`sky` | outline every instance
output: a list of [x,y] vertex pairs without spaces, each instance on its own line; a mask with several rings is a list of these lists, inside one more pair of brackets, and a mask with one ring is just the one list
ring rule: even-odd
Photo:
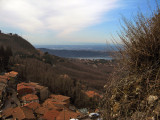
[[150,14],[151,9],[155,9],[156,5],[154,0],[0,0],[0,30],[5,33],[15,33],[21,36],[27,40],[31,43],[35,45],[64,45],[95,44],[101,44],[112,43],[112,36],[118,41],[117,32],[121,29],[120,23],[122,16],[126,17],[128,19],[132,19],[136,15],[138,11],[142,11],[146,15]]

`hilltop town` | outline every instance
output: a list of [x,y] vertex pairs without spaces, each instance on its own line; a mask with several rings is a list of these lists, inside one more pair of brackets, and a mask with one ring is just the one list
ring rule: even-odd
[[[75,106],[71,105],[70,101],[70,97],[62,95],[60,95],[52,94],[46,86],[42,86],[38,83],[32,82],[19,82],[18,79],[18,72],[12,71],[7,73],[3,73],[3,75],[0,75],[0,100],[1,98],[0,105],[1,109],[0,118],[3,120],[16,120],[14,119],[23,120],[90,120],[90,119],[95,117],[96,118],[100,116],[90,116],[89,118],[89,113],[89,112],[84,109],[78,110]],[[86,91],[86,94],[90,97],[99,96],[99,94],[93,91]],[[99,115],[98,110],[94,111],[97,113],[93,114],[90,114],[91,115]]]

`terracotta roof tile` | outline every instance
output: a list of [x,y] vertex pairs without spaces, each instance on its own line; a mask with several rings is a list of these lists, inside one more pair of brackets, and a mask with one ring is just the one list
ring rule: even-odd
[[101,96],[99,94],[94,91],[87,91],[85,92],[88,97]]
[[48,99],[44,101],[46,102],[43,103],[43,106],[48,108],[51,109],[55,109],[60,111],[66,106],[63,106],[67,103],[61,102],[56,102],[52,99]]
[[32,110],[26,107],[16,107],[13,111],[13,113],[12,114],[14,119],[18,118],[17,119],[19,120],[26,119],[35,119],[35,117]]
[[4,83],[7,84],[7,79],[1,79],[0,77],[0,83]]
[[22,97],[22,99],[23,101],[27,101],[38,100],[38,96],[33,94],[28,94]]
[[45,120],[56,120],[54,119],[58,117],[57,116],[61,113],[60,112],[55,110],[51,110],[47,112],[46,112],[43,117]]
[[72,118],[76,118],[81,115],[80,114],[80,113],[73,112],[68,110],[64,110],[62,111],[61,111],[56,120],[70,120]]
[[40,107],[38,108],[34,111],[38,114],[43,115],[48,111],[49,111],[49,109],[45,107]]
[[17,120],[28,119],[35,119],[35,117],[32,110],[28,108],[24,107],[18,107],[14,108],[9,108],[3,111],[2,115],[4,116],[2,117],[6,117],[4,118],[11,116],[12,114],[13,118],[14,119],[19,119]]
[[12,77],[16,77],[18,74],[18,72],[12,71],[8,73],[5,73],[5,76]]
[[64,102],[66,100],[70,99],[70,97],[61,95],[57,95],[54,94],[50,95],[50,99],[51,98],[55,100],[60,102]]
[[36,102],[31,102],[33,103],[29,103],[25,105],[27,107],[33,110],[35,110],[39,108],[40,106],[40,104]]
[[27,86],[22,83],[21,83],[17,85],[17,91],[25,88],[34,90],[34,88],[30,86]]
[[13,108],[9,108],[5,110],[3,110],[2,115],[4,118],[11,116],[13,111]]
[[40,89],[38,90],[45,88],[44,86],[39,85],[39,83],[32,82],[26,83],[23,82],[18,85],[29,86],[33,88],[38,89]]

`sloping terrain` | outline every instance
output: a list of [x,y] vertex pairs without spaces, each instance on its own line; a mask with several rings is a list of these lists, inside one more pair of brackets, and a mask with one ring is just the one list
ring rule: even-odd
[[15,54],[33,54],[37,53],[36,49],[27,41],[21,37],[16,34],[13,34],[9,33],[11,34],[6,34],[0,33],[0,45],[7,46],[8,46],[12,48],[12,52]]
[[[48,66],[52,66],[53,71],[52,69],[53,74],[59,75],[63,74],[67,74],[68,75],[73,79],[81,81],[85,86],[89,86],[89,88],[98,89],[98,90],[103,89],[103,85],[105,84],[108,77],[108,75],[113,69],[111,65],[109,65],[113,63],[111,62],[105,61],[101,62],[103,61],[79,60],[78,60],[63,58],[48,54],[46,54],[36,49],[27,41],[21,37],[17,35],[7,34],[0,34],[0,45],[6,46],[10,46],[14,54],[15,58],[19,58],[26,62],[34,67],[35,63],[35,61],[40,62],[39,64],[45,64]],[[29,77],[30,80],[35,79],[34,77]],[[26,56],[20,57],[22,56],[18,56],[22,54]],[[15,62],[22,61],[18,59],[18,60]],[[24,61],[23,64],[26,64]]]

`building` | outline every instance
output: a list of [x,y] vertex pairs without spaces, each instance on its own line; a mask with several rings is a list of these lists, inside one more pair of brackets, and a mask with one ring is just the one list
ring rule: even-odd
[[21,83],[17,85],[17,92],[19,97],[21,97],[27,94],[32,94],[36,91],[35,90],[32,86],[25,85],[25,83]]
[[37,93],[36,93],[40,99],[42,101],[46,100],[49,96],[49,92],[48,87],[42,86],[37,83],[33,82],[29,82],[29,86],[30,85],[35,88],[35,89]]
[[69,107],[70,101],[70,97],[61,95],[57,95],[54,94],[50,95],[50,98],[54,100],[56,102],[60,102],[67,103],[64,105]]
[[5,119],[10,120],[35,120],[36,119],[34,115],[32,110],[26,107],[18,107],[14,108],[8,108],[8,109],[3,111],[2,114],[2,120],[7,120]]
[[35,112],[37,117],[39,118],[43,117],[45,113],[49,111],[49,109],[45,107],[40,107],[36,109]]
[[32,94],[28,94],[26,95],[21,98],[22,106],[26,105],[26,104],[34,102],[39,103],[39,99],[37,95]]
[[88,97],[92,98],[96,96],[99,97],[101,97],[100,94],[94,91],[86,91],[85,93]]
[[33,110],[34,111],[40,107],[40,104],[36,102],[32,102],[32,103],[25,104],[24,106],[25,106]]
[[[43,101],[48,98],[49,94],[49,92],[48,87],[42,86],[37,83],[34,82],[24,83],[24,82],[17,85],[19,86],[23,86],[23,88],[29,88],[27,89],[31,88],[35,91],[32,92],[37,95],[41,101]],[[29,92],[28,94],[30,94]]]
[[48,98],[50,99],[44,100],[46,101],[42,104],[43,106],[44,107],[45,107],[49,109],[54,109],[60,111],[64,109],[65,107],[66,109],[66,103],[62,102],[57,102],[52,99]]
[[47,111],[42,118],[46,120],[57,120],[57,118],[60,113],[59,111],[53,110],[49,110],[51,111]]
[[56,119],[57,120],[70,120],[71,119],[80,117],[82,115],[79,113],[73,112],[69,110],[65,110],[64,108],[64,110],[60,112]]
[[9,77],[14,78],[18,76],[18,72],[12,71],[11,72],[5,73],[5,76]]
[[7,108],[9,109],[3,110],[2,114],[2,118],[0,119],[5,120],[12,120],[13,118],[12,111],[13,113],[13,108]]

